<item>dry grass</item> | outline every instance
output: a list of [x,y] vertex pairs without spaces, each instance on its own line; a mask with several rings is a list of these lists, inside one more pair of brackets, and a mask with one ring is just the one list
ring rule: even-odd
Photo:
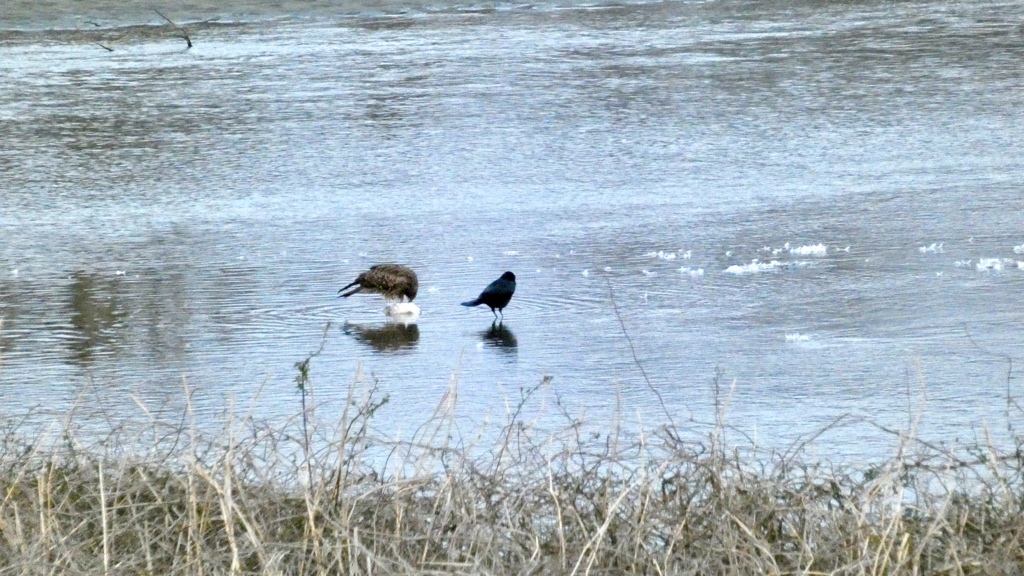
[[[960,574],[1021,574],[1024,569],[1024,454],[982,447],[968,460],[920,444],[869,470],[845,470],[801,460],[800,454],[747,456],[721,447],[717,431],[700,444],[682,440],[667,426],[645,437],[614,430],[602,435],[583,435],[578,422],[569,421],[561,433],[543,435],[522,418],[520,410],[535,390],[527,390],[498,435],[460,441],[451,416],[457,390],[454,385],[429,422],[407,441],[382,440],[371,431],[374,412],[388,401],[372,386],[353,384],[343,416],[331,425],[318,421],[310,408],[284,428],[237,421],[219,438],[200,437],[188,424],[168,429],[152,424],[144,431],[123,429],[85,448],[69,426],[57,440],[19,438],[17,425],[6,431],[0,450],[0,574]],[[299,364],[303,407],[309,387],[309,360]]]

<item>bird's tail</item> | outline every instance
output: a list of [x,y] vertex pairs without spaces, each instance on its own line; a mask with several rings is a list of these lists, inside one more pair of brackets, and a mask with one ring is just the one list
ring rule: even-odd
[[[341,296],[346,298],[361,291],[363,288],[361,285],[356,288],[346,293],[341,294]],[[339,290],[339,293],[345,290],[355,284],[355,282]]]
[[473,300],[461,303],[462,306],[471,307],[477,306],[481,304],[481,300],[478,298]]

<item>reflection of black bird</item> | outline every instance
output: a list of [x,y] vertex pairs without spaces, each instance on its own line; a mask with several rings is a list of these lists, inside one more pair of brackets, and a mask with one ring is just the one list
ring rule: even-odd
[[485,344],[491,346],[502,349],[508,352],[515,352],[517,348],[518,344],[517,338],[512,331],[501,323],[494,322],[489,329],[480,333],[481,337]]
[[389,323],[378,326],[364,326],[346,323],[344,327],[345,333],[354,335],[356,339],[370,346],[380,352],[397,352],[414,348],[419,341],[419,327],[415,324]]
[[463,306],[472,307],[482,304],[489,306],[496,319],[498,315],[495,310],[502,314],[503,321],[503,308],[507,306],[515,291],[516,287],[516,279],[514,274],[507,270],[500,278],[490,283],[476,299],[462,303]]
[[375,265],[358,276],[356,280],[339,290],[339,294],[355,285],[359,287],[340,295],[344,298],[362,291],[381,294],[388,300],[402,300],[403,296],[410,302],[416,297],[418,289],[418,280],[414,271],[406,266],[388,263]]

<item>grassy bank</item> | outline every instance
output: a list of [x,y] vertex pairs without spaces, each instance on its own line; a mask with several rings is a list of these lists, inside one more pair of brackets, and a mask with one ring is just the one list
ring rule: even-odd
[[[723,448],[713,430],[703,442],[683,441],[667,426],[648,436],[632,436],[620,431],[584,435],[572,420],[556,435],[533,430],[514,407],[496,439],[459,440],[450,415],[455,389],[442,400],[433,418],[408,441],[384,440],[373,433],[373,413],[387,401],[373,389],[354,384],[343,417],[330,424],[318,422],[309,406],[286,427],[238,421],[215,438],[203,437],[187,426],[124,429],[84,446],[69,427],[54,438],[22,439],[16,426],[6,431],[0,451],[0,574],[940,574],[1021,574],[1024,569],[1024,457],[1020,447],[1007,453],[982,445],[969,457],[956,457],[937,447],[909,441],[892,459],[869,469],[842,469],[803,460],[800,453],[753,455]],[[299,388],[307,389],[308,362],[300,366]]]

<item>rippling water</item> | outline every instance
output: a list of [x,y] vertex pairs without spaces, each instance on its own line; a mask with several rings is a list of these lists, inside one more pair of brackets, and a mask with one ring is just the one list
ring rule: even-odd
[[[8,418],[27,412],[60,415],[69,407],[107,422],[139,413],[139,404],[171,420],[184,408],[183,381],[194,389],[193,407],[212,418],[235,405],[269,418],[297,412],[294,364],[319,346],[327,322],[332,323],[312,374],[319,399],[342,401],[356,372],[377,380],[393,401],[377,418],[395,430],[422,421],[457,377],[460,410],[473,420],[501,416],[523,388],[552,376],[548,393],[597,425],[615,417],[652,425],[672,419],[701,433],[716,414],[712,382],[719,371],[727,422],[764,445],[785,447],[845,414],[850,420],[818,440],[826,456],[871,456],[888,449],[893,439],[860,419],[903,430],[919,414],[921,435],[945,442],[1004,434],[1022,386],[1007,367],[1024,353],[1024,114],[1024,7],[997,3],[714,3],[460,9],[330,12],[189,24],[191,51],[168,28],[4,33],[0,40],[0,392]],[[385,326],[379,298],[336,299],[337,289],[374,262],[402,261],[419,271],[422,318],[416,327]],[[506,269],[516,272],[519,288],[499,327],[487,310],[458,307]],[[14,28],[50,25],[22,10]],[[69,28],[88,17],[64,14],[53,20]]]

